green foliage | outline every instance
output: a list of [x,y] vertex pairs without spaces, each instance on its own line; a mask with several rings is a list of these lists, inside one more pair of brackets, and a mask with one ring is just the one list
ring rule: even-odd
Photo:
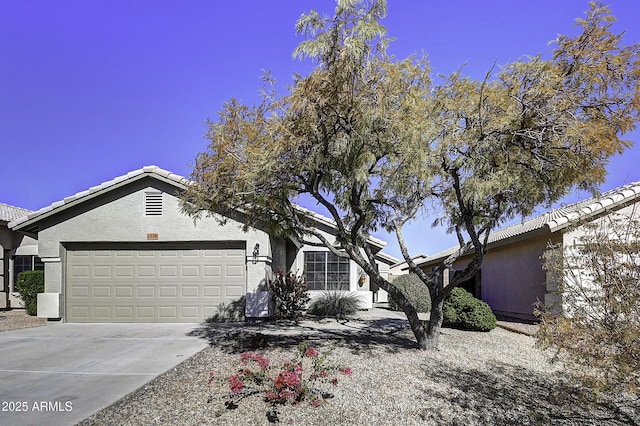
[[603,218],[598,223],[582,224],[579,235],[571,245],[549,247],[543,258],[548,280],[556,285],[555,295],[560,304],[541,306],[537,313],[541,320],[537,336],[539,347],[555,349],[564,356],[557,357],[578,380],[596,392],[608,391],[618,395],[624,390],[636,395],[640,387],[640,224],[637,210],[629,215],[611,213]]
[[24,271],[19,273],[17,280],[16,287],[25,306],[26,311],[29,315],[33,316],[37,315],[37,293],[44,293],[44,271],[40,270],[35,270],[33,271]]
[[459,287],[453,289],[449,295],[445,300],[443,309],[444,319],[443,325],[466,330],[479,331],[490,331],[496,327],[496,318],[488,304],[474,297],[467,291]]
[[[431,306],[431,300],[428,288],[415,274],[409,274],[405,275],[402,275],[394,279],[392,284],[401,291],[414,307],[417,311],[422,313],[426,312],[430,312]],[[393,297],[389,297],[389,307],[394,310],[402,310],[397,301]]]
[[354,294],[349,292],[334,290],[327,291],[324,291],[321,296],[313,301],[310,305],[307,311],[308,314],[321,316],[334,317],[338,319],[343,319],[356,313],[360,308],[361,303],[358,297]]
[[[425,56],[398,59],[385,53],[390,40],[380,22],[387,12],[386,0],[339,1],[333,17],[325,17],[313,11],[300,17],[296,30],[304,39],[293,54],[316,64],[308,75],[298,75],[282,94],[269,74],[260,104],[248,107],[233,99],[226,103],[215,121],[209,122],[208,148],[197,156],[189,185],[183,196],[182,210],[196,218],[209,212],[221,221],[242,211],[244,226],[268,230],[304,243],[321,244],[335,252],[335,243],[384,289],[390,292],[391,284],[378,274],[368,235],[379,229],[395,232],[404,257],[410,257],[402,235],[402,227],[427,208],[440,212],[440,223],[456,234],[464,249],[473,249],[475,256],[464,271],[452,278],[451,285],[459,285],[481,266],[490,230],[516,216],[530,214],[539,204],[552,204],[576,186],[591,190],[604,181],[608,159],[631,145],[621,137],[633,129],[640,118],[640,44],[622,45],[622,36],[610,32],[614,19],[607,8],[593,1],[584,19],[577,21],[581,31],[575,37],[559,36],[551,55],[537,55],[490,70],[482,81],[465,77],[459,72],[434,79]],[[312,197],[335,224],[336,238],[327,238],[309,212],[293,204],[298,197]],[[402,303],[420,347],[440,335],[431,329],[426,333],[410,303]],[[438,270],[421,276],[434,294],[443,294]],[[443,299],[432,300],[432,312],[436,318]],[[430,329],[441,324],[429,322]]]
[[299,277],[292,273],[285,274],[281,271],[278,271],[274,279],[268,282],[268,289],[272,294],[273,300],[276,306],[277,316],[281,318],[297,318],[302,315],[309,300],[308,289],[302,277]]

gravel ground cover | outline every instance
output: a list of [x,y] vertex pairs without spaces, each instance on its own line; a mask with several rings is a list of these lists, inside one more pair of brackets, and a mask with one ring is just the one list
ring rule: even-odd
[[[439,352],[417,351],[406,320],[401,318],[373,318],[365,316],[338,323],[330,319],[258,324],[211,324],[192,331],[212,345],[131,394],[80,423],[82,425],[257,425],[274,423],[308,425],[624,425],[640,424],[640,411],[637,397],[613,396],[593,401],[586,392],[575,385],[559,366],[549,364],[549,354],[534,348],[535,338],[500,328],[484,334],[443,328]],[[222,380],[207,384],[211,370],[220,378],[229,377],[239,366],[239,355],[246,351],[260,353],[275,361],[290,359],[301,341],[305,341],[322,352],[333,348],[329,361],[353,369],[352,377],[340,376],[338,386],[325,389],[334,396],[315,409],[307,403],[273,407],[264,401],[262,395],[251,395],[240,401],[235,409],[227,408],[228,387]]]
[[27,328],[43,326],[47,324],[47,319],[27,315],[24,310],[10,310],[6,311],[0,311],[0,332],[13,330]]

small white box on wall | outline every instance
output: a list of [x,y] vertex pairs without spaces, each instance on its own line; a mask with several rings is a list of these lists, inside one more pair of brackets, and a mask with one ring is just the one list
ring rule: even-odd
[[246,292],[246,299],[245,316],[248,318],[264,318],[271,317],[274,313],[275,309],[271,294],[269,291],[265,291]]
[[37,296],[37,316],[47,318],[61,318],[60,312],[61,298],[61,293],[39,293]]

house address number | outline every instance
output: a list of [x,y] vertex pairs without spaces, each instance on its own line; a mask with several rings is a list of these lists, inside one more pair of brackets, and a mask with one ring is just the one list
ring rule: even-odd
[[159,234],[157,233],[147,233],[147,240],[158,240],[159,238]]

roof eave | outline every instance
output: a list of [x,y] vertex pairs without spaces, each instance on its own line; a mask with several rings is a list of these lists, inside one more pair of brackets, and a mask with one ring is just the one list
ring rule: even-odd
[[188,186],[185,179],[165,171],[154,166],[148,166],[138,171],[118,177],[111,181],[92,187],[61,200],[39,210],[28,214],[9,223],[8,226],[11,230],[37,235],[39,222],[47,218],[95,198],[139,180],[150,176],[156,179],[175,186],[180,189],[184,189]]

